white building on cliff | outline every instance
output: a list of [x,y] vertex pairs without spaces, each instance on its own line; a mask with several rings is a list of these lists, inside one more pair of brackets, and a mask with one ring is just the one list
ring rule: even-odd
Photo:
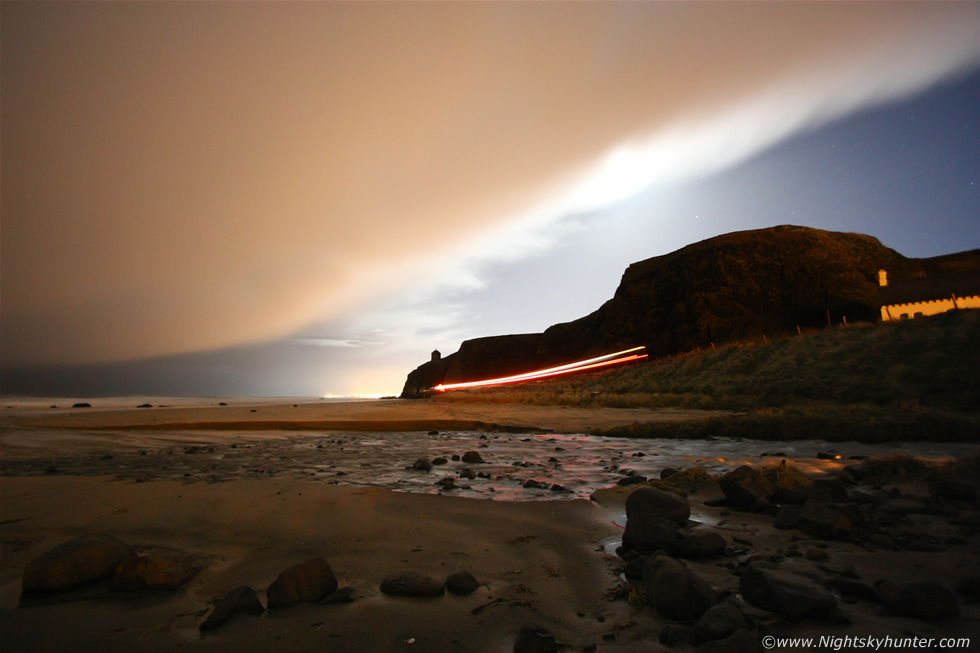
[[942,313],[953,309],[980,308],[980,272],[970,272],[942,274],[889,283],[886,270],[879,270],[879,292],[878,297],[883,321],[909,319]]

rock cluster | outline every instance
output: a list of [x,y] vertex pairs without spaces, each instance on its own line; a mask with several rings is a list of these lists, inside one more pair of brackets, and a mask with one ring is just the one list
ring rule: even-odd
[[68,591],[87,584],[109,578],[124,561],[136,557],[136,552],[129,544],[114,536],[107,534],[81,535],[66,542],[43,554],[29,563],[23,573],[22,588],[25,593],[48,593]]
[[[860,600],[879,604],[892,615],[931,621],[954,618],[960,614],[960,601],[977,601],[980,579],[969,575],[955,580],[955,590],[946,585],[955,579],[910,580],[897,568],[893,576],[866,583],[852,570],[837,571],[827,566],[829,545],[821,543],[801,550],[793,543],[782,556],[753,555],[744,537],[729,542],[723,534],[707,526],[692,527],[688,497],[644,485],[632,491],[625,503],[627,521],[619,554],[625,561],[625,574],[641,592],[642,600],[660,615],[675,621],[661,630],[660,641],[667,646],[696,645],[698,651],[759,650],[760,630],[775,619],[787,624],[805,620],[844,625],[851,623],[844,606]],[[947,542],[965,544],[961,538],[939,539],[925,526],[915,533],[915,518],[944,516],[948,524],[974,524],[964,528],[973,533],[980,524],[971,482],[935,478],[929,485],[930,497],[904,496],[895,488],[884,490],[880,479],[870,479],[867,487],[856,487],[856,478],[867,478],[859,464],[835,478],[811,479],[785,462],[760,469],[746,465],[737,468],[717,479],[724,498],[705,501],[707,505],[768,516],[776,528],[795,532],[791,539],[811,538],[827,541],[840,540],[869,549],[944,552]],[[737,595],[724,596],[733,589],[717,592],[698,571],[698,560],[722,558],[717,564],[737,576]],[[810,562],[815,567],[782,564],[792,556]]]
[[78,536],[57,546],[34,559],[25,567],[22,578],[23,599],[31,600],[70,591],[91,584],[108,580],[112,591],[176,590],[201,572],[206,567],[193,556],[175,552],[145,552],[139,555],[130,544],[111,534],[98,533]]

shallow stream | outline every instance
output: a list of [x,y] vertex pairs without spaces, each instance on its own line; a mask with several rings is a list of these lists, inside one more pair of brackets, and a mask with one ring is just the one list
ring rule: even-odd
[[[683,469],[698,466],[715,475],[746,463],[757,465],[786,459],[808,472],[830,471],[852,461],[850,457],[903,453],[937,461],[975,451],[976,445],[935,443],[898,443],[871,445],[853,442],[831,443],[816,440],[794,441],[759,441],[742,439],[664,440],[611,438],[586,435],[526,434],[462,431],[431,433],[312,432],[263,434],[220,431],[185,431],[169,434],[142,431],[66,433],[62,431],[25,430],[4,432],[0,449],[0,474],[10,476],[55,474],[80,475],[109,475],[138,480],[170,479],[188,482],[216,482],[248,478],[299,478],[337,484],[384,487],[403,492],[436,493],[509,501],[522,501],[588,498],[595,489],[611,485],[632,474],[657,479],[665,468]],[[426,472],[411,468],[418,458],[448,460]],[[475,450],[485,462],[469,464],[452,458]],[[539,482],[544,488],[523,488],[529,478]],[[818,458],[818,453],[841,455],[839,460]],[[439,484],[447,477],[453,478],[452,489]],[[470,472],[478,476],[471,479],[459,477]]]

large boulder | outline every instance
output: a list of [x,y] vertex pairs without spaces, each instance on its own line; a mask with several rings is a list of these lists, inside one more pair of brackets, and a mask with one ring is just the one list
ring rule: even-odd
[[699,619],[695,626],[697,637],[702,642],[717,640],[725,638],[739,630],[748,628],[748,624],[744,616],[734,604],[726,601],[715,605],[706,611]]
[[677,524],[652,513],[639,512],[628,519],[623,536],[623,549],[629,551],[636,551],[640,553],[650,553],[660,550],[671,552],[677,541]]
[[135,557],[136,553],[130,545],[117,537],[106,534],[94,534],[80,536],[66,542],[43,554],[29,563],[23,572],[22,589],[26,593],[67,591],[89,583],[108,578],[123,561]]
[[281,572],[275,581],[267,589],[267,603],[269,609],[281,609],[291,607],[302,602],[316,602],[335,591],[338,587],[338,582],[328,562],[322,557],[314,557],[299,563]]
[[733,507],[740,510],[751,510],[760,499],[768,501],[775,493],[777,488],[756,469],[747,465],[743,465],[728,473],[719,480],[719,486]]
[[773,569],[763,569],[755,565],[749,565],[744,569],[740,578],[740,592],[747,601],[758,607],[777,613],[790,620],[797,620],[807,616],[821,617],[832,613],[836,608],[836,601],[832,594],[808,579],[790,572]]
[[117,567],[112,577],[111,586],[113,590],[131,591],[148,589],[175,590],[199,573],[205,567],[188,556],[159,553],[154,553],[126,559]]
[[264,609],[254,589],[248,586],[241,586],[234,589],[216,603],[213,610],[199,627],[202,631],[216,628],[224,623],[235,614],[242,613],[256,615],[263,613]]
[[847,536],[852,531],[852,522],[839,510],[827,504],[812,502],[807,502],[800,513],[797,527],[804,532],[815,537],[823,539],[837,539]]
[[710,608],[717,603],[717,595],[708,582],[693,572],[683,562],[664,556],[652,556],[644,566],[642,583],[647,603],[663,616],[682,621],[696,621]]
[[626,514],[628,519],[641,512],[651,513],[682,526],[686,524],[690,516],[691,509],[687,499],[674,493],[647,486],[635,489],[627,498],[625,504]]
[[680,538],[674,547],[674,554],[679,557],[688,559],[708,557],[724,554],[727,544],[723,536],[713,530],[708,532],[693,533]]
[[385,577],[380,587],[380,592],[394,596],[421,597],[433,597],[442,596],[445,592],[445,582],[414,572],[404,572]]
[[927,580],[903,583],[895,581],[883,580],[876,583],[876,588],[883,603],[893,614],[931,621],[959,616],[959,606],[955,593],[937,581]]

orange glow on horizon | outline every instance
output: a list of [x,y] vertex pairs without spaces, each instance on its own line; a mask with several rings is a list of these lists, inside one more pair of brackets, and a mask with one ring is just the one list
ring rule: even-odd
[[645,359],[649,355],[632,353],[645,349],[644,345],[614,353],[586,360],[512,376],[476,381],[437,385],[431,389],[441,392],[453,389],[509,384],[545,378],[633,361]]

